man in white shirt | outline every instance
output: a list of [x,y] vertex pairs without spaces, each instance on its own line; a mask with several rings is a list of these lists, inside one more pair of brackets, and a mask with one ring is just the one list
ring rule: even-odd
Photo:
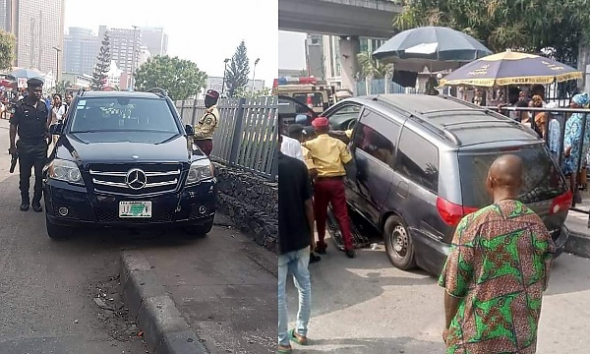
[[281,152],[286,155],[300,160],[304,162],[302,147],[299,141],[295,139],[289,137],[285,135],[282,135]]

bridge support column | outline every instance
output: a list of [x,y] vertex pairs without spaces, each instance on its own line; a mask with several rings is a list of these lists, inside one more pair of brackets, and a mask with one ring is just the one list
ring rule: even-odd
[[356,92],[356,79],[360,70],[357,56],[360,52],[360,39],[356,36],[342,36],[339,41],[339,46],[341,58],[341,74],[342,88]]

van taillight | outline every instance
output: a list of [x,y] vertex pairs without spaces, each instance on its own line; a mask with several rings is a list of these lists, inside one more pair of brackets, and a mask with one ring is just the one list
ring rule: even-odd
[[478,208],[467,207],[460,205],[452,203],[439,197],[437,199],[437,209],[442,219],[447,225],[455,227],[464,216],[469,214],[478,210]]
[[556,214],[560,212],[568,210],[571,206],[573,198],[573,195],[570,189],[567,192],[557,197],[552,200],[551,208],[549,212],[551,215]]

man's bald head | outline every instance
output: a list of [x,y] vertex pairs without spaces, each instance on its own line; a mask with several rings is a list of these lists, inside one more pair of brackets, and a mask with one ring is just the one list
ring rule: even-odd
[[520,189],[523,181],[523,162],[521,158],[515,155],[502,155],[495,160],[490,167],[489,171],[487,184],[489,189],[493,192],[500,189],[511,190],[517,193]]

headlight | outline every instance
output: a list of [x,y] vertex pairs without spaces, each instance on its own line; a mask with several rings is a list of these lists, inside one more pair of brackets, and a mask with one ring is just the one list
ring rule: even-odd
[[198,183],[204,180],[210,179],[214,177],[214,173],[213,166],[207,159],[203,159],[192,163],[189,171],[186,183],[188,185]]
[[59,159],[55,159],[50,163],[48,171],[48,176],[53,179],[58,180],[64,181],[70,183],[84,185],[84,182],[82,178],[81,173],[77,165],[73,161]]

